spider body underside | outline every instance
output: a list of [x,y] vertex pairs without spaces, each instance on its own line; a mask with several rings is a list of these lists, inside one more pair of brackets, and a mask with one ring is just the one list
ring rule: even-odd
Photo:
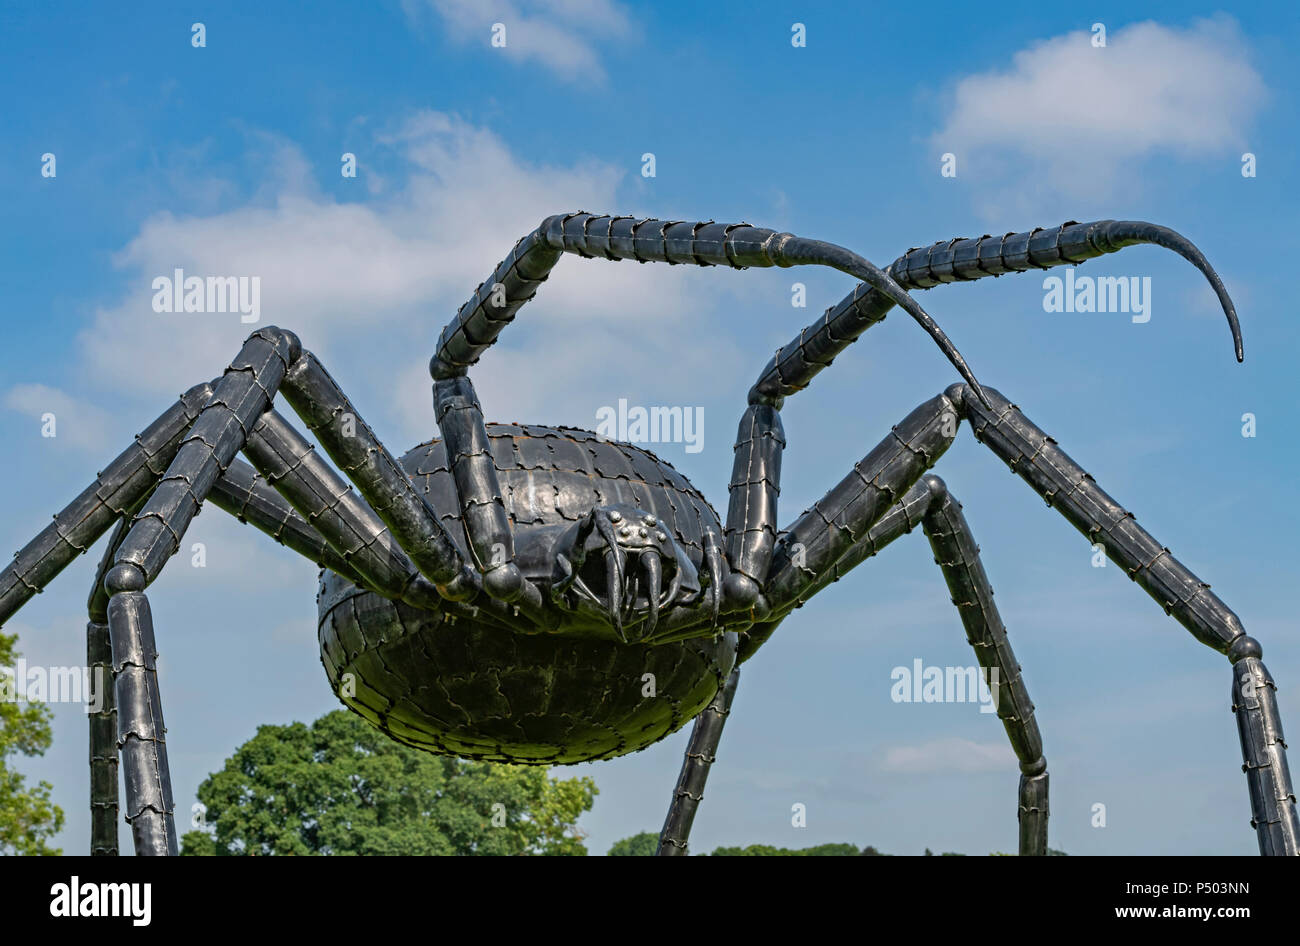
[[[613,757],[645,747],[694,719],[694,727],[660,838],[660,855],[682,855],[738,684],[740,667],[805,600],[918,528],[930,545],[977,660],[995,682],[995,706],[1019,765],[1019,853],[1047,854],[1048,774],[1042,735],[970,525],[945,481],[929,472],[965,428],[1203,644],[1228,658],[1251,817],[1262,855],[1300,855],[1300,830],[1273,680],[1236,614],[1005,396],[983,385],[909,290],[1083,262],[1140,243],[1180,253],[1205,275],[1223,307],[1242,360],[1237,313],[1221,280],[1197,248],[1173,230],[1143,222],[1106,220],[944,242],[910,250],[883,271],[845,248],[745,224],[691,223],[578,213],[551,216],[519,242],[444,329],[430,364],[438,438],[397,459],[381,443],[328,372],[293,333],[269,326],[252,334],[220,377],[184,393],[0,572],[0,624],[111,530],[88,603],[87,662],[114,682],[90,724],[92,854],[117,854],[119,763],[125,786],[124,813],[138,854],[176,854],[178,846],[148,586],[161,575],[201,505],[211,503],[322,566],[319,631],[322,663],[339,699],[396,740],[434,752],[517,763],[554,764]],[[722,518],[682,475],[647,451],[573,428],[487,424],[468,374],[566,254],[615,260],[740,268],[823,264],[859,280],[849,294],[775,353],[751,389],[738,426],[726,516]],[[963,379],[914,409],[812,506],[784,524],[778,517],[783,432],[780,407],[896,305],[929,334]],[[274,405],[285,401],[335,463],[329,464]]]
[[[392,738],[420,749],[468,758],[527,764],[565,764],[613,757],[641,749],[678,730],[708,705],[736,662],[737,633],[707,626],[688,639],[651,644],[619,641],[605,625],[574,612],[560,612],[544,634],[526,621],[483,613],[468,617],[442,607],[426,609],[390,600],[324,570],[319,601],[321,658],[337,694],[345,674],[353,675],[345,703]],[[703,534],[723,530],[714,510],[680,473],[645,449],[602,439],[591,431],[530,425],[487,424],[489,442],[520,561],[530,532],[538,535],[537,554],[522,567],[530,580],[549,581],[552,569],[548,556],[559,533],[602,506],[631,506],[653,514],[658,528],[671,532],[697,571],[704,567]],[[434,440],[407,453],[399,462],[444,523],[463,555],[469,552],[444,443]]]

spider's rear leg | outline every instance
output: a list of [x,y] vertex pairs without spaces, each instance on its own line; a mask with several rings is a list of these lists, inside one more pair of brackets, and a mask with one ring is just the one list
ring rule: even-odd
[[306,350],[287,370],[281,393],[368,503],[421,574],[434,584],[443,598],[460,601],[473,597],[479,588],[476,576],[466,567],[457,548],[437,514],[416,489],[400,465],[357,412],[355,407],[312,353]]
[[1046,854],[1048,779],[1041,738],[1028,695],[1003,625],[971,531],[956,503],[939,477],[922,476],[954,440],[958,425],[958,406],[946,395],[940,395],[915,410],[840,483],[784,530],[773,552],[771,568],[763,587],[774,619],[754,626],[742,644],[740,659],[747,659],[791,610],[899,537],[921,524],[926,532],[981,666],[989,673],[997,710],[1022,768],[1019,794],[1020,854]]
[[496,469],[490,449],[482,410],[471,380],[463,375],[435,379],[434,390],[435,417],[444,440],[474,566],[482,576],[483,589],[495,599],[510,602],[522,598],[533,607],[541,606],[541,592],[524,579],[514,559],[513,538]]
[[[979,664],[986,670],[997,713],[1002,722],[1020,765],[1018,820],[1020,855],[1046,855],[1049,810],[1047,765],[1042,750],[1042,740],[1023,678],[993,598],[993,591],[979,557],[979,548],[958,504],[939,477],[928,475],[908,495],[926,490],[929,505],[921,522],[951,592]],[[878,526],[889,528],[889,524],[883,520]]]
[[[127,820],[132,824],[138,853],[175,853],[177,846],[161,710],[154,661],[153,626],[144,589],[158,576],[205,499],[215,490],[219,502],[311,558],[375,589],[392,576],[404,591],[449,604],[478,591],[473,582],[463,583],[461,559],[431,510],[321,367],[292,334],[269,326],[251,335],[220,380],[196,386],[149,428],[27,546],[0,577],[0,621],[4,620],[153,490],[120,542],[116,538],[101,573],[107,598],[93,593],[87,651],[91,665],[104,663],[102,627],[107,624],[115,681],[119,750],[125,771]],[[361,493],[376,509],[349,495],[347,486],[324,493],[313,487],[341,482],[288,427],[269,405],[283,383],[286,395],[357,482]],[[298,517],[233,459],[242,447],[254,455],[258,441],[276,462],[287,458],[273,449],[288,444],[290,453],[281,492],[300,486],[311,513]],[[434,580],[445,579],[446,587],[435,587],[402,550],[403,542],[411,545]],[[341,414],[357,421],[361,431],[335,429]],[[106,786],[94,798],[112,799]],[[377,563],[382,566],[372,574],[362,566]],[[266,434],[281,433],[274,445]]]
[[[945,395],[939,395],[914,410],[836,486],[790,528],[778,544],[774,526],[781,449],[784,441],[776,408],[761,403],[752,405],[741,421],[731,488],[731,504],[728,516],[728,559],[734,571],[727,587],[733,609],[745,608],[764,617],[744,638],[738,660],[745,660],[810,589],[817,576],[830,570],[922,475],[954,441],[957,424],[957,409]],[[721,734],[721,717],[710,707],[696,722],[660,842],[659,855],[685,854],[688,834]],[[729,709],[737,678],[735,670],[714,704]],[[766,575],[765,582],[756,581],[754,575]]]
[[179,848],[174,821],[174,803],[165,743],[165,729],[156,672],[156,649],[151,611],[144,592],[144,573],[120,563],[111,570],[105,584],[110,593],[108,616],[118,717],[118,746],[126,787],[126,821],[131,825],[136,855],[176,855]]
[[391,599],[401,599],[417,607],[436,607],[441,601],[438,589],[416,567],[373,508],[354,493],[346,481],[316,453],[311,444],[274,408],[265,411],[250,430],[243,451],[262,476],[362,581],[363,585]]
[[211,395],[211,385],[205,382],[194,386],[135,438],[135,442],[98,473],[94,482],[56,516],[53,522],[16,554],[14,560],[0,575],[0,624],[4,623],[32,596],[49,584],[70,562],[96,542],[118,521],[118,528],[100,564],[88,603],[87,665],[92,681],[92,702],[98,708],[88,714],[89,734],[91,854],[117,854],[118,775],[117,718],[108,616],[108,598],[102,583],[134,514],[177,453],[188,430]]
[[733,669],[710,703],[695,721],[667,816],[663,825],[656,854],[660,856],[684,856],[688,854],[688,836],[701,799],[710,768],[715,759],[722,732],[733,702],[739,679],[739,665]]
[[[152,494],[134,520],[103,581],[109,596],[107,615],[112,648],[118,718],[118,744],[126,785],[126,819],[132,826],[137,854],[176,854],[177,844],[164,728],[156,674],[153,623],[144,589],[158,576],[168,559],[177,551],[185,531],[240,449],[251,448],[260,431],[279,430],[287,441],[290,430],[269,406],[289,371],[303,362],[301,345],[293,334],[269,326],[251,335],[211,393]],[[439,594],[414,567],[366,504],[353,500],[350,505],[359,516],[368,515],[368,537],[360,541],[369,552],[381,535],[390,547],[385,562],[395,563],[405,585],[421,581],[435,600]],[[322,468],[320,460],[295,442],[291,469],[316,470],[305,458],[306,454]],[[325,506],[334,513],[348,490],[342,487]],[[360,449],[383,451],[363,425],[366,442]],[[382,477],[368,477],[365,470],[357,478],[363,491]],[[371,580],[371,576],[345,556],[345,568]],[[454,575],[459,569],[458,560],[439,563]],[[391,491],[382,496],[395,507],[402,499]],[[314,541],[311,535],[299,535],[295,540]],[[314,406],[308,399],[305,414]]]
[[130,526],[103,581],[109,596],[107,615],[112,653],[118,721],[118,746],[126,789],[126,820],[132,826],[136,854],[177,854],[178,846],[163,717],[156,673],[156,651],[150,605],[143,590],[158,576],[167,560],[178,550],[182,537],[209,492],[245,442],[253,423],[268,407],[289,365],[302,352],[296,336],[270,327],[251,335],[212,392],[153,492]]
[[925,475],[830,568],[820,572],[798,597],[802,602],[920,524],[927,535],[979,663],[984,670],[995,706],[1020,765],[1018,818],[1019,826],[1019,852],[1022,856],[1047,854],[1048,800],[1048,777],[1041,736],[1021,671],[993,598],[993,590],[982,565],[974,536],[957,502],[939,476]]
[[31,596],[43,590],[69,563],[95,543],[152,488],[175,455],[188,430],[211,394],[211,385],[204,383],[194,386],[135,438],[135,442],[113,460],[76,499],[54,516],[54,521],[18,552],[0,575],[0,625],[4,624]]
[[110,632],[107,613],[110,599],[103,580],[129,530],[134,513],[143,500],[120,518],[99,564],[88,600],[87,661],[91,690],[88,710],[90,782],[91,855],[114,856],[118,855],[119,765],[116,698]]
[[1000,393],[985,387],[991,407],[968,395],[966,385],[957,384],[945,393],[970,422],[976,438],[987,446],[1093,543],[1101,543],[1107,555],[1198,640],[1227,656],[1234,666],[1234,704],[1252,806],[1252,825],[1256,828],[1261,854],[1300,855],[1300,828],[1272,679],[1261,661],[1260,643],[1246,635],[1238,617],[1202,582],[1152,537],[1074,461]]
[[250,524],[286,547],[302,555],[322,567],[337,573],[360,587],[368,587],[366,580],[353,568],[352,564],[332,547],[324,536],[303,517],[252,467],[235,458],[218,480],[209,496],[209,501],[242,522]]

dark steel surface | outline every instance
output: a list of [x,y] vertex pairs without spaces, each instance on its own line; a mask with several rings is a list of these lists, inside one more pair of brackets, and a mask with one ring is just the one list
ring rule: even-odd
[[[401,742],[473,758],[550,764],[611,757],[640,749],[684,725],[709,702],[733,665],[737,638],[734,632],[648,646],[619,640],[602,609],[571,594],[552,604],[546,630],[486,612],[476,614],[449,601],[443,609],[408,609],[325,574],[320,599],[322,660],[337,692],[344,673],[352,673],[357,695],[348,705]],[[594,506],[645,509],[682,552],[683,562],[695,571],[705,570],[704,534],[722,532],[715,512],[677,471],[642,448],[603,440],[589,431],[533,425],[488,424],[485,446],[501,486],[501,508],[518,540],[518,565],[529,582],[551,584],[556,550]],[[444,440],[415,447],[400,462],[467,559],[470,542]],[[697,580],[680,586],[685,599],[706,603]],[[645,696],[646,674],[653,675],[655,696]]]
[[716,760],[716,754],[727,717],[730,713],[739,679],[739,666],[735,666],[708,706],[696,719],[674,791],[671,805],[662,828],[656,854],[660,856],[684,856],[688,854],[688,838],[695,814],[701,801],[710,768]]
[[108,612],[118,723],[117,745],[125,788],[125,820],[131,827],[137,855],[177,855],[178,841],[174,820],[174,804],[166,746],[165,729],[156,670],[156,648],[151,611],[145,594],[138,590],[116,590],[110,600]]

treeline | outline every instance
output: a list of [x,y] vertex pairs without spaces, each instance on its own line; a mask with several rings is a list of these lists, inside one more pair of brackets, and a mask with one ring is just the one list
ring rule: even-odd
[[[744,846],[724,846],[716,848],[707,856],[890,856],[871,845],[859,849],[857,845],[846,843],[827,843],[798,849],[785,848],[759,844]],[[608,856],[654,856],[657,847],[658,835],[652,832],[642,832],[616,842],[608,852]],[[1049,855],[1065,856],[1065,852],[1048,848]],[[966,856],[957,852],[943,852],[940,856]],[[924,856],[935,856],[933,851],[924,849]],[[992,856],[1004,856],[1004,852],[993,852]]]

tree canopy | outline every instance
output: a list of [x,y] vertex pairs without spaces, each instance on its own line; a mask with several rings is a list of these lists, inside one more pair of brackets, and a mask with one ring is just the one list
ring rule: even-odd
[[[0,684],[0,855],[60,855],[61,849],[49,847],[47,841],[63,828],[64,812],[50,800],[51,785],[44,780],[28,787],[25,777],[10,768],[9,758],[17,754],[30,757],[42,755],[52,742],[49,707],[41,703],[18,702],[10,691],[14,684],[8,673]],[[0,635],[0,673],[13,666],[17,658],[16,635]]]
[[311,724],[264,725],[226,761],[224,768],[204,781],[198,791],[206,826],[183,836],[183,855],[519,855],[581,855],[587,853],[575,821],[592,806],[597,789],[591,778],[551,779],[545,768],[473,762],[431,754],[398,744],[348,711],[338,709]]
[[[799,849],[795,849],[759,844],[744,846],[721,846],[712,851],[710,856],[883,856],[885,853],[870,845],[860,849],[856,845],[847,843],[826,843]],[[657,848],[658,835],[651,832],[642,832],[616,842],[607,853],[612,856],[627,855],[654,855]],[[1048,848],[1048,855],[1062,855],[1066,852]],[[941,856],[964,856],[954,852],[946,852]],[[933,856],[933,852],[927,848],[923,851],[925,856]],[[996,856],[1002,852],[992,852]]]
[[856,845],[843,843],[828,843],[800,849],[783,848],[766,845],[751,845],[744,847],[718,847],[712,852],[712,856],[856,856],[862,853]]
[[646,831],[623,839],[614,843],[608,852],[608,856],[654,856],[658,846],[658,833]]

